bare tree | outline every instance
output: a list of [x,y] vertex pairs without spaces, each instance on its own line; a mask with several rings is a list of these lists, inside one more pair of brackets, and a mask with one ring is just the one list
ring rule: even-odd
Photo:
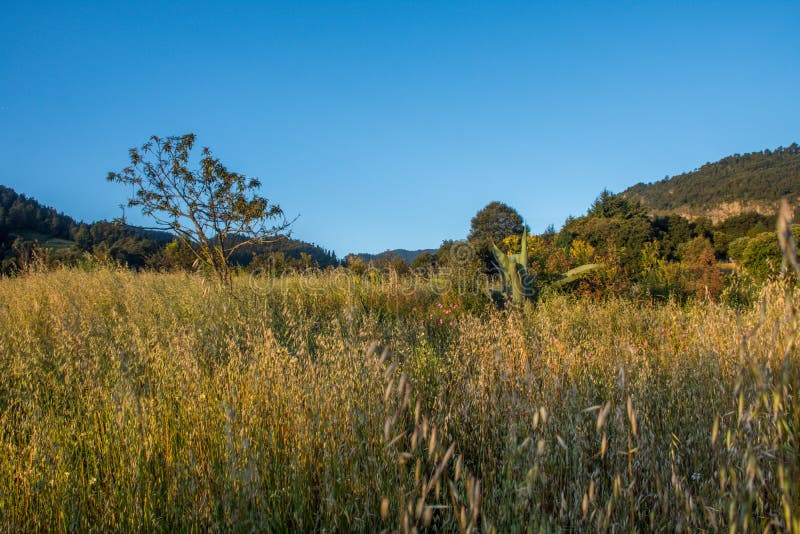
[[228,170],[207,148],[203,148],[198,169],[189,169],[190,159],[195,140],[195,134],[162,138],[155,136],[139,148],[129,149],[130,165],[118,173],[110,172],[107,177],[109,181],[131,186],[133,190],[128,206],[141,208],[142,213],[155,221],[157,229],[173,232],[180,241],[190,249],[198,264],[206,266],[224,285],[231,282],[231,255],[244,246],[274,241],[283,237],[292,222],[287,220],[280,206],[259,195],[260,181]]

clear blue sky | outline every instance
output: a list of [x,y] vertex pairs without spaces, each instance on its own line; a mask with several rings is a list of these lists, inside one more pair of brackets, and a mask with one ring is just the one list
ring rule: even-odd
[[533,2],[338,2],[239,3],[70,3],[1,2],[0,14],[0,182],[84,221],[118,216],[125,191],[103,179],[108,171],[124,167],[128,149],[150,136],[193,132],[232,169],[262,178],[265,194],[296,215],[295,236],[343,253],[438,246],[445,238],[463,238],[476,211],[491,200],[503,200],[518,209],[536,232],[583,212],[603,188],[619,191],[639,181],[650,181],[690,169],[732,153],[772,148],[800,140],[800,4],[792,2],[537,3]]

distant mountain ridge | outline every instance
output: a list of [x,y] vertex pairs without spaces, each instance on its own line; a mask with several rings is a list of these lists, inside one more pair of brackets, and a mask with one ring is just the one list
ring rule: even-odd
[[674,213],[692,219],[702,216],[707,217],[716,222],[747,212],[756,212],[766,215],[774,214],[779,200],[788,196],[791,202],[796,202],[800,197],[800,147],[796,142],[788,147],[729,156],[713,163],[707,163],[698,169],[648,184],[639,183],[620,193],[625,197],[639,200],[647,209],[656,214]]
[[367,262],[383,259],[391,255],[398,256],[410,264],[416,257],[423,253],[435,254],[437,249],[421,249],[417,250],[397,249],[392,250],[387,250],[381,253],[375,254],[363,253],[355,254],[360,258]]

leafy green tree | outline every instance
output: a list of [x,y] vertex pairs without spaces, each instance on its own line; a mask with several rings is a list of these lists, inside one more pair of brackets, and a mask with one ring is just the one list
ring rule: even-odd
[[508,236],[522,234],[524,223],[522,218],[516,210],[501,202],[495,201],[490,203],[480,210],[471,220],[471,229],[468,238],[469,241],[482,241],[498,243]]
[[605,188],[591,206],[587,214],[588,217],[601,218],[610,219],[608,218],[626,219],[647,217],[647,211],[638,200],[630,199],[620,195],[615,195]]
[[725,220],[719,222],[714,226],[714,230],[726,233],[734,238],[743,237],[755,227],[763,228],[758,233],[763,232],[775,227],[775,216],[769,216],[750,211],[726,218]]
[[775,216],[764,215],[756,212],[746,212],[728,218],[715,224],[713,228],[713,244],[718,258],[732,257],[729,247],[734,240],[743,237],[754,237],[761,233],[766,232],[775,227]]
[[728,250],[730,243],[736,238],[722,231],[714,230],[712,240],[716,256],[719,258],[724,259],[729,256]]
[[[765,232],[752,237],[738,240],[731,244],[732,253],[735,260],[741,258],[741,264],[756,280],[763,280],[770,276],[779,274],[782,263],[782,255],[777,236],[775,232]],[[795,225],[790,228],[796,242],[800,240],[800,225]]]
[[523,219],[515,209],[501,202],[493,201],[477,212],[471,221],[471,226],[467,241],[474,249],[475,255],[478,260],[478,272],[489,274],[497,272],[496,260],[491,248],[510,235],[521,235],[525,227]]
[[742,264],[744,268],[758,280],[764,280],[769,276],[777,273],[781,264],[781,253],[777,237],[774,232],[765,232],[749,238],[746,247],[744,251]]
[[744,260],[744,254],[748,244],[749,244],[750,238],[746,237],[741,237],[732,241],[728,246],[728,253],[729,257],[735,261],[740,262]]
[[90,251],[92,246],[93,242],[92,236],[88,225],[82,223],[76,230],[74,233],[73,238],[77,247],[82,251]]
[[280,238],[290,225],[280,207],[257,193],[261,185],[260,181],[228,170],[208,149],[203,148],[198,168],[190,169],[190,161],[195,141],[195,134],[162,138],[154,136],[139,148],[132,148],[129,152],[131,164],[120,172],[110,172],[107,180],[132,187],[133,192],[128,202],[128,206],[141,208],[143,214],[155,221],[157,229],[173,232],[180,241],[190,249],[196,260],[211,270],[223,284],[229,283],[231,274],[231,257],[239,248],[258,243],[264,243]]
[[710,239],[713,238],[713,229],[714,231],[713,222],[709,218],[705,217],[699,217],[693,221],[693,235],[696,237],[702,237]]
[[694,237],[692,233],[692,226],[689,220],[679,215],[668,215],[666,216],[657,217],[653,220],[653,224],[661,249],[661,255],[664,259],[671,260],[677,259],[677,249],[680,244],[689,241]]
[[638,201],[612,194],[606,190],[601,193],[588,211],[586,216],[568,220],[557,241],[563,243],[568,235],[572,240],[579,239],[588,243],[602,255],[612,253],[620,259],[623,268],[632,276],[640,272],[640,256],[643,245],[656,237],[656,231],[645,210]]

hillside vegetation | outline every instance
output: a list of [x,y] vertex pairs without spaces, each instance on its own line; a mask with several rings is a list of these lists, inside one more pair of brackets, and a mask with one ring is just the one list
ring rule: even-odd
[[[8,274],[23,268],[34,255],[51,264],[74,264],[91,260],[87,256],[114,261],[131,268],[170,269],[192,267],[193,258],[179,247],[173,234],[105,221],[90,223],[81,222],[0,184],[0,274]],[[285,237],[272,243],[250,247],[242,250],[232,259],[236,265],[280,271],[293,267],[301,268],[312,266],[324,267],[338,264],[335,254],[317,245]]]
[[384,260],[393,256],[398,257],[410,264],[421,254],[432,254],[437,251],[434,249],[421,249],[417,250],[394,249],[392,250],[388,250],[377,254],[361,253],[356,255],[367,262]]
[[800,359],[797,313],[777,281],[764,286],[751,308],[708,301],[657,304],[614,298],[595,300],[553,295],[537,305],[505,312],[475,301],[453,281],[351,275],[344,272],[276,278],[238,277],[228,292],[197,275],[141,273],[111,267],[90,271],[61,269],[0,280],[0,489],[0,524],[13,531],[81,530],[142,531],[406,531],[427,526],[438,531],[610,530],[621,531],[775,531],[800,529]]
[[785,196],[795,199],[800,197],[800,146],[794,143],[788,147],[729,156],[713,163],[707,163],[696,170],[648,184],[639,183],[622,192],[625,197],[638,199],[649,209],[656,212],[674,212],[695,217],[705,215],[716,221],[748,211],[774,212],[780,199]]

